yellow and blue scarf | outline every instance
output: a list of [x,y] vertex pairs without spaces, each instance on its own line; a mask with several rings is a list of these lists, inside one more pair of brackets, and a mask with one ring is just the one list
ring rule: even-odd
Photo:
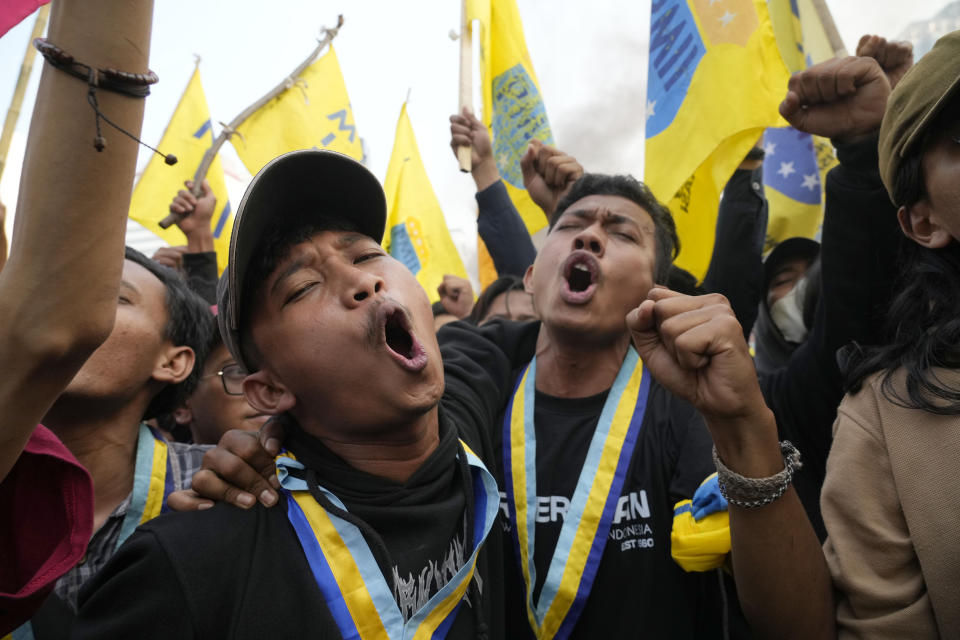
[[174,489],[174,480],[167,443],[153,432],[146,424],[141,423],[138,439],[133,493],[121,526],[117,542],[118,549],[139,525],[147,522],[167,511],[166,499]]
[[536,436],[534,417],[536,358],[532,360],[523,374],[504,417],[503,434],[504,477],[509,514],[515,535],[514,541],[525,583],[528,618],[537,639],[568,638],[582,611],[599,567],[615,511],[642,425],[649,393],[649,376],[644,374],[642,362],[634,348],[630,347],[607,398],[592,440],[563,524],[538,601],[534,602],[533,592],[537,581],[534,560],[535,523],[537,498],[536,475]]
[[[287,452],[277,458],[277,473],[287,499],[287,516],[295,531],[318,586],[343,638],[361,640],[423,640],[444,638],[452,625],[474,574],[478,554],[495,520],[499,506],[499,493],[495,480],[477,456],[461,440],[462,454],[466,456],[473,480],[474,520],[471,555],[452,579],[405,623],[391,589],[359,528],[352,523],[324,509],[310,494],[306,482],[291,475],[289,470],[304,468]],[[332,493],[321,485],[319,489],[336,508],[346,511],[345,505]]]
[[[115,548],[120,547],[139,525],[156,517],[167,510],[165,505],[167,496],[174,490],[173,475],[166,442],[152,431],[144,422],[139,427],[134,477],[134,485],[131,500],[123,519]],[[28,621],[0,640],[33,640],[32,624]]]

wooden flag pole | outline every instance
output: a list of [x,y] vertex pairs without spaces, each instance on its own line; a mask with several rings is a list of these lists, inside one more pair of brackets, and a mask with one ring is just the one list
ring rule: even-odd
[[[306,69],[333,40],[337,35],[343,24],[343,16],[339,14],[336,28],[330,29],[324,28],[325,35],[311,54],[274,88],[258,100],[245,109],[228,124],[224,125],[220,133],[205,153],[196,171],[193,179],[194,185],[192,192],[196,197],[202,193],[202,183],[216,155],[221,147],[250,116],[287,90],[295,85],[298,78]],[[171,213],[158,223],[162,229],[167,229],[185,216]]]
[[2,175],[15,127],[17,123],[37,51],[32,45],[35,38],[41,37],[46,26],[50,11],[50,5],[46,4],[39,9],[32,34],[29,40],[11,103],[6,116],[3,129],[0,135],[0,177]]
[[[459,86],[459,114],[466,108],[472,110],[472,29],[467,16],[466,0],[462,0],[462,11],[460,37],[460,63]],[[472,169],[472,148],[468,146],[461,146],[456,149],[460,171],[469,173]]]
[[834,20],[825,0],[811,0],[814,6],[828,38],[832,49],[836,57],[846,57],[848,54],[842,39],[837,28]]

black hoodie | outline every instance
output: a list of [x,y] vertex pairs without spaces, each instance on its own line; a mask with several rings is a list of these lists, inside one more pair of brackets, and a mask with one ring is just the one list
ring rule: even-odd
[[[81,608],[73,636],[83,638],[238,638],[289,637],[340,638],[340,632],[325,603],[287,516],[285,502],[269,509],[258,506],[246,511],[221,503],[206,511],[171,514],[142,525],[81,594]],[[450,578],[449,566],[471,551],[463,539],[473,516],[469,474],[459,453],[458,434],[478,453],[485,445],[469,435],[480,433],[477,414],[445,397],[440,406],[440,445],[406,483],[397,483],[356,470],[289,421],[287,446],[323,486],[339,497],[370,547],[406,619]],[[496,524],[478,557],[475,578],[446,638],[503,637],[502,545]]]

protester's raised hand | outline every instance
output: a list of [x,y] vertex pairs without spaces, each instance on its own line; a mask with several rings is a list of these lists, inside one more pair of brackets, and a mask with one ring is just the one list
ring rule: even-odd
[[706,416],[736,417],[756,408],[757,398],[744,393],[751,380],[756,388],[756,375],[742,331],[728,302],[722,295],[687,296],[658,287],[651,290],[647,299],[626,318],[634,343],[643,360],[658,381],[674,393],[686,399]]
[[870,134],[879,129],[890,92],[890,84],[885,73],[875,59],[868,57],[848,57],[829,60],[794,74],[790,79],[786,96],[780,106],[780,113],[793,127],[808,133],[843,140],[850,140]]
[[170,212],[180,216],[176,223],[183,233],[188,236],[195,231],[209,231],[211,223],[216,207],[217,200],[206,179],[202,183],[200,197],[193,195],[192,190],[195,182],[189,180],[185,182],[186,189],[179,190],[169,207]]
[[494,159],[491,141],[489,132],[485,125],[465,107],[461,113],[450,117],[451,147],[456,157],[458,147],[467,146],[471,147],[471,172],[477,187],[478,191],[485,189],[500,179],[499,170]]
[[454,275],[446,274],[438,288],[441,303],[448,312],[458,318],[463,318],[470,314],[474,304],[474,298],[472,286],[469,280]]
[[201,470],[194,475],[192,483],[193,491],[174,493],[168,499],[168,504],[172,509],[180,511],[194,510],[211,506],[213,502],[226,502],[245,509],[254,506],[258,500],[266,507],[275,505],[278,498],[276,490],[279,486],[275,471],[274,459],[279,450],[284,434],[282,426],[275,420],[270,420],[262,427],[259,433],[240,430],[231,430],[224,434],[218,444],[204,455]]
[[183,272],[183,256],[187,251],[187,245],[178,245],[180,246],[164,247],[158,248],[151,259],[158,263],[173,269],[179,272]]
[[524,185],[533,200],[544,212],[549,217],[554,211],[558,202],[566,193],[575,181],[584,174],[582,165],[573,157],[556,148],[543,144],[540,140],[532,139],[521,161]]
[[668,390],[691,403],[704,417],[721,457],[740,472],[755,477],[764,477],[782,469],[773,415],[764,402],[751,357],[740,326],[727,300],[722,295],[686,296],[657,286],[649,292],[648,299],[626,317],[634,345],[650,374]]
[[861,37],[856,50],[856,56],[870,57],[876,59],[886,75],[892,89],[896,86],[905,73],[914,64],[912,43],[901,41],[888,41],[880,36],[867,34]]

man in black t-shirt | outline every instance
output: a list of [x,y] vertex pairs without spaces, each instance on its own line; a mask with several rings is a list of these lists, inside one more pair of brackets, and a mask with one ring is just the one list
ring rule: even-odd
[[413,275],[380,247],[386,221],[386,201],[380,184],[364,166],[341,154],[314,150],[289,153],[270,162],[252,181],[236,214],[230,248],[230,266],[218,290],[219,327],[232,356],[250,373],[243,383],[245,397],[256,410],[277,416],[287,432],[286,449],[277,460],[282,488],[279,509],[241,510],[225,503],[209,510],[161,518],[140,528],[83,593],[75,637],[352,637],[365,636],[461,638],[503,637],[502,555],[499,532],[493,531],[499,499],[495,481],[480,459],[491,447],[475,436],[492,417],[480,407],[444,397],[443,371],[428,299]]
[[[661,386],[638,360],[624,319],[645,300],[655,284],[665,282],[678,243],[672,217],[643,184],[625,176],[587,175],[572,186],[551,217],[547,237],[524,280],[542,323],[473,330],[454,322],[439,333],[450,392],[464,393],[455,370],[467,357],[476,363],[496,365],[489,352],[499,350],[516,366],[511,386],[498,390],[507,404],[490,431],[498,461],[504,543],[508,548],[507,625],[516,634],[525,628],[530,637],[726,637],[742,634],[742,621],[726,609],[725,600],[736,608],[732,585],[719,571],[687,573],[671,558],[671,532],[676,502],[689,498],[713,471],[710,436],[699,412]],[[526,343],[511,336],[527,332],[536,348],[523,355],[509,345]],[[614,482],[605,490],[589,491],[606,470],[616,470]],[[627,419],[619,436],[613,415],[618,406]],[[592,529],[583,524],[592,511],[603,515]],[[536,463],[536,478],[526,477],[524,459]],[[620,455],[597,455],[608,446]]]

